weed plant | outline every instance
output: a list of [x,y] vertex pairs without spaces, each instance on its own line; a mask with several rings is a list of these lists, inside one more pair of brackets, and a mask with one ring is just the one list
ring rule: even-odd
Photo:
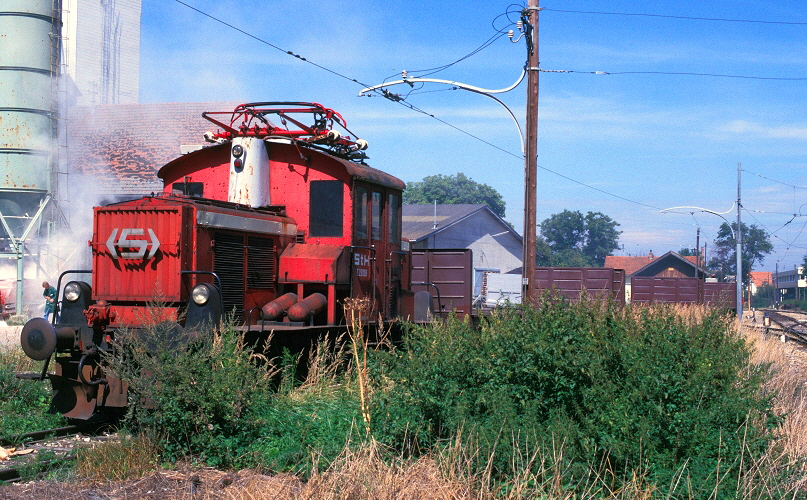
[[76,474],[81,477],[99,481],[111,481],[142,477],[155,469],[158,452],[155,444],[146,434],[134,435],[121,431],[116,439],[82,446],[76,450]]
[[27,314],[14,314],[9,317],[6,321],[7,326],[21,326],[25,324],[30,318]]
[[333,368],[341,363],[344,353],[325,345],[313,350],[310,359],[309,384],[294,379],[299,357],[286,354],[280,362],[257,355],[241,341],[241,334],[231,328],[201,334],[180,345],[172,334],[167,342],[161,328],[153,328],[139,336],[128,335],[117,350],[119,355],[111,361],[113,367],[129,384],[130,393],[128,425],[148,435],[156,444],[164,460],[171,462],[190,456],[208,465],[225,468],[245,467],[308,474],[316,466],[326,466],[340,454],[361,416],[354,395]]
[[34,361],[27,357],[18,346],[10,347],[0,346],[0,437],[8,437],[65,425],[64,419],[59,415],[50,414],[46,413],[50,405],[51,393],[50,383],[46,381],[24,380],[16,378],[16,372],[42,371],[42,362]]
[[[531,310],[506,309],[486,319],[478,329],[458,319],[409,330],[403,347],[380,352],[370,349],[355,336],[337,343],[353,350],[349,352],[324,343],[305,357],[288,353],[276,361],[254,354],[231,327],[178,343],[172,333],[157,327],[139,337],[125,336],[113,365],[131,385],[129,425],[148,443],[134,454],[149,457],[131,471],[156,463],[153,452],[169,463],[186,458],[222,468],[243,468],[299,474],[325,498],[364,497],[386,498],[382,492],[438,498],[473,497],[486,498],[771,498],[798,491],[805,483],[793,473],[801,471],[807,451],[804,439],[785,439],[784,433],[797,434],[805,413],[800,380],[771,379],[768,365],[777,361],[770,356],[751,362],[751,347],[728,315],[707,309],[672,307],[622,307],[606,302],[584,301],[572,305],[552,299]],[[308,364],[308,378],[295,379],[299,362]],[[99,453],[120,460],[128,453],[123,449]],[[249,498],[263,498],[260,491],[254,491]],[[801,405],[797,414],[787,402]],[[423,488],[422,480],[438,486]]]
[[372,375],[374,381],[373,432],[376,439],[406,455],[416,456],[453,446],[460,451],[471,476],[488,475],[493,482],[508,483],[517,471],[528,485],[551,485],[554,494],[578,494],[593,476],[606,493],[617,491],[621,484],[665,485],[667,495],[697,497],[734,497],[741,478],[769,448],[778,419],[774,415],[771,397],[760,390],[767,375],[764,366],[750,364],[750,349],[724,313],[712,310],[692,310],[670,307],[618,307],[613,303],[584,300],[575,304],[546,299],[535,309],[508,309],[488,317],[478,329],[454,318],[443,325],[411,328],[403,348],[375,356]]

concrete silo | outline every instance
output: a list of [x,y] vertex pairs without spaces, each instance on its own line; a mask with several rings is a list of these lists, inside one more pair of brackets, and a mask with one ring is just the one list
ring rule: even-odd
[[0,121],[0,239],[0,257],[15,259],[17,266],[17,313],[21,312],[22,300],[23,260],[31,255],[25,244],[39,234],[44,211],[51,199],[55,173],[58,168],[57,147],[58,112],[58,80],[61,46],[61,0],[1,0],[0,5]]

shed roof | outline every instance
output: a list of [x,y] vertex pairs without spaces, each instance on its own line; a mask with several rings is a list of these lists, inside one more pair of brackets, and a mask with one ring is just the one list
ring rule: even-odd
[[497,215],[485,204],[427,204],[410,204],[403,206],[402,215],[402,237],[413,241],[418,241],[440,232],[482,211],[486,211],[501,223],[503,229],[512,232],[515,237],[521,239],[520,235],[515,231],[502,219]]
[[702,268],[697,268],[697,257],[693,256],[689,256],[685,257],[673,251],[668,251],[668,252],[637,270],[633,274],[639,274],[643,271],[666,260],[675,260],[683,262],[693,268],[695,268],[702,273],[704,272]]
[[685,261],[694,267],[697,265],[697,256],[682,256],[674,251],[670,251],[657,258],[652,252],[648,255],[640,256],[606,256],[604,267],[616,269],[623,269],[628,276],[636,274],[653,263],[666,258],[676,258]]

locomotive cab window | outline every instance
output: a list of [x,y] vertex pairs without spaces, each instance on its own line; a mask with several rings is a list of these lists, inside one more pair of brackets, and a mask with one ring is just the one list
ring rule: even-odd
[[310,186],[310,200],[309,235],[315,237],[341,237],[343,233],[343,182],[334,180],[326,181],[311,181]]
[[367,231],[368,215],[368,192],[366,188],[361,186],[356,186],[354,193],[354,235],[357,240],[366,240],[368,235]]
[[377,241],[382,239],[382,197],[380,192],[374,191],[372,193],[372,204],[371,208],[372,220],[372,239]]
[[176,194],[189,196],[196,197],[203,197],[203,193],[204,183],[200,182],[177,182],[172,184],[172,194]]
[[400,223],[401,217],[401,198],[395,194],[390,194],[388,204],[388,220],[389,242],[399,246],[401,239],[401,227]]

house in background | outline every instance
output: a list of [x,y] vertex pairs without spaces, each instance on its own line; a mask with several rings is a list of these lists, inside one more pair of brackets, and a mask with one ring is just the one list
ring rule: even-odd
[[474,272],[474,296],[480,295],[485,275],[489,273],[498,274],[517,273],[520,284],[523,238],[506,222],[484,204],[413,204],[403,206],[402,215],[402,238],[409,241],[412,249],[471,249]]
[[773,273],[769,271],[751,271],[750,274],[751,278],[751,282],[749,285],[751,289],[751,294],[756,294],[758,289],[759,288],[765,285],[773,285]]
[[697,256],[682,256],[675,252],[670,251],[657,258],[652,252],[645,256],[606,256],[604,267],[625,270],[626,301],[631,301],[631,286],[633,277],[651,277],[672,278],[695,277],[704,279],[706,274],[703,268],[697,266]]

